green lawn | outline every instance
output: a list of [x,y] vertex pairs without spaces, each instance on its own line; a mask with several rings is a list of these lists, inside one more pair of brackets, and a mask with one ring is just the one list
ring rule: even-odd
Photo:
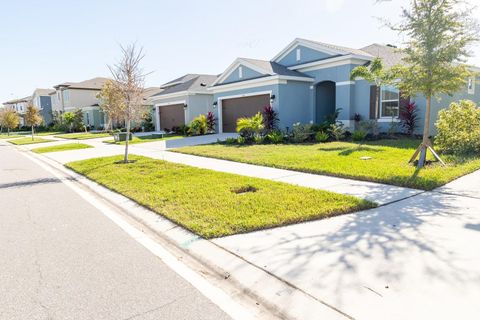
[[32,151],[36,153],[43,153],[54,152],[72,150],[91,148],[93,147],[91,146],[86,144],[78,143],[67,143],[69,144],[64,144],[60,145],[45,147],[36,148],[31,150]]
[[22,145],[33,144],[49,142],[55,141],[53,140],[41,138],[35,136],[33,141],[32,142],[32,138],[27,136],[27,137],[20,138],[12,140],[8,140],[8,142],[17,145]]
[[[271,181],[196,168],[138,156],[131,156],[136,162],[127,164],[119,163],[121,156],[92,159],[69,163],[66,166],[113,190],[126,196],[196,233],[206,238],[210,238],[234,234],[332,216],[374,207],[373,203],[353,197]],[[240,192],[257,189],[255,192]]]
[[23,137],[23,136],[11,133],[9,134],[11,135],[5,134],[0,134],[0,139],[10,139]]
[[108,137],[112,134],[100,132],[102,133],[71,133],[65,134],[55,135],[56,138],[70,139],[79,140],[83,140],[90,139]]
[[[152,142],[164,140],[170,140],[177,139],[185,137],[181,135],[167,135],[162,138],[160,135],[148,135],[146,136],[140,136],[142,137],[133,136],[132,140],[129,141],[129,144],[134,144]],[[120,142],[116,142],[112,139],[113,140],[107,140],[103,141],[104,143],[115,144],[119,144],[124,145],[125,143],[124,141]]]
[[[418,140],[406,139],[399,140],[382,140],[371,142],[367,142],[361,145],[347,142],[333,142],[321,144],[306,144],[252,145],[244,146],[220,144],[215,144],[180,148],[174,151],[185,153],[249,163],[312,173],[322,174],[383,183],[407,187],[429,190],[440,186],[456,178],[476,170],[480,168],[480,156],[476,158],[458,159],[446,156],[441,157],[447,162],[448,167],[442,167],[437,164],[433,164],[426,168],[418,170],[408,162],[419,142]],[[359,159],[364,156],[372,158],[368,160]]]

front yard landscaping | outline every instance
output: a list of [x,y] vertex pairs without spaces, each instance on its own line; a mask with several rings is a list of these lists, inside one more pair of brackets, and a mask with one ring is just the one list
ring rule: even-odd
[[[129,141],[129,144],[135,144],[151,142],[166,140],[170,140],[177,139],[185,137],[181,135],[165,135],[162,137],[159,135],[147,135],[145,136],[133,136],[132,140]],[[113,140],[107,140],[102,142],[112,144],[117,144],[124,145],[126,141],[116,142]]]
[[136,162],[127,164],[119,163],[121,156],[92,159],[69,163],[66,166],[109,188],[126,196],[205,238],[212,238],[305,221],[324,218],[374,207],[373,203],[355,197],[265,180],[218,172],[137,156],[129,157]]
[[22,136],[16,134],[12,134],[12,132],[10,135],[6,134],[0,134],[0,139],[12,139],[22,137]]
[[100,138],[107,137],[111,136],[111,134],[102,132],[96,133],[92,133],[88,132],[90,133],[72,133],[56,135],[53,137],[67,139],[82,140]]
[[45,147],[36,148],[31,150],[32,151],[36,153],[45,153],[62,151],[73,150],[81,149],[92,148],[92,146],[86,144],[78,143],[67,143],[69,144],[64,144],[60,145]]
[[53,140],[36,137],[35,136],[33,141],[31,137],[24,137],[22,138],[15,139],[11,140],[8,140],[9,143],[17,145],[24,145],[42,143],[55,141]]
[[305,172],[335,176],[428,190],[438,187],[461,176],[480,169],[480,157],[458,158],[451,156],[442,155],[443,160],[448,164],[446,168],[434,163],[420,170],[407,162],[421,141],[407,138],[395,140],[382,140],[367,142],[360,144],[348,142],[336,142],[309,144],[287,144],[231,145],[220,143],[209,145],[186,147],[174,150],[178,152],[267,166]]

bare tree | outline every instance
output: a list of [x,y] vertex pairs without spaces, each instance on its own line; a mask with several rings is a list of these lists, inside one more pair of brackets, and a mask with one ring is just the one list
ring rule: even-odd
[[144,84],[146,75],[140,65],[144,57],[143,48],[137,48],[136,44],[131,44],[125,47],[120,45],[122,56],[118,63],[109,67],[110,70],[114,79],[113,83],[123,99],[123,110],[120,112],[126,126],[126,134],[124,162],[128,164],[128,149],[131,125],[132,121],[140,121],[144,113],[143,97],[144,89]]

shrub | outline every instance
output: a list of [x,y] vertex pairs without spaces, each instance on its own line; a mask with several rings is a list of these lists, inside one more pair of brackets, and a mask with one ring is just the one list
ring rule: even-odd
[[322,142],[320,143],[326,142],[329,138],[329,134],[323,131],[320,131],[316,133],[315,137],[315,141],[318,142]]
[[279,117],[278,119],[278,114],[273,108],[271,105],[268,105],[264,107],[263,112],[263,122],[265,133],[269,133],[272,131],[277,129],[278,125]]
[[401,107],[400,111],[400,115],[401,125],[407,134],[412,135],[413,135],[416,128],[417,128],[418,122],[418,109],[415,103],[414,101],[410,102],[405,106]]
[[263,117],[260,112],[254,116],[250,118],[241,118],[237,120],[237,131],[245,140],[245,142],[252,142],[256,136],[260,135],[264,128],[263,121]]
[[216,132],[215,131],[216,121],[215,115],[212,113],[214,112],[208,112],[206,117],[207,123],[207,132],[212,133]]
[[326,116],[325,125],[329,126],[333,124],[336,124],[337,122],[338,117],[342,109],[343,108],[336,108],[334,112]]
[[265,136],[265,140],[268,142],[275,144],[282,143],[284,139],[284,136],[282,132],[278,130],[276,130],[269,133]]
[[227,145],[232,145],[236,143],[237,141],[237,139],[236,138],[232,138],[230,137],[226,139],[225,142]]
[[378,137],[379,135],[380,129],[378,123],[378,121],[374,119],[370,120],[368,120],[360,121],[359,126],[360,130],[366,131],[366,132],[371,134],[375,137]]
[[246,139],[242,136],[241,136],[239,137],[238,137],[236,141],[237,141],[238,144],[244,144],[246,143]]
[[291,137],[292,141],[296,143],[300,143],[305,141],[309,139],[312,134],[311,125],[307,124],[295,123],[292,128],[292,133]]
[[399,132],[400,123],[396,121],[392,118],[392,120],[389,125],[388,132],[389,135],[392,136],[397,133]]
[[444,153],[465,154],[476,152],[480,152],[480,110],[475,103],[469,100],[462,100],[458,102],[451,103],[448,109],[441,110],[438,115],[438,119],[436,125],[438,134],[435,138],[435,142]]
[[189,134],[194,135],[202,135],[206,134],[207,130],[207,119],[205,115],[200,115],[193,119],[189,126],[189,131],[188,129]]
[[362,130],[357,130],[352,133],[352,140],[356,142],[359,142],[364,140],[367,134],[367,132]]
[[328,131],[333,138],[338,141],[342,139],[345,135],[345,131],[342,124],[335,123],[330,125]]

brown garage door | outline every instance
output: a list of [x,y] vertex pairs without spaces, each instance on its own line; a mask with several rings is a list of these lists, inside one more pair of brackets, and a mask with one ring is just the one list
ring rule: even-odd
[[182,104],[178,104],[174,105],[164,106],[159,107],[160,119],[160,126],[162,130],[166,129],[170,130],[174,127],[178,127],[185,124],[185,120],[184,105]]
[[265,106],[269,105],[270,101],[270,97],[269,93],[264,95],[261,95],[237,98],[222,100],[222,114],[223,132],[236,132],[236,122],[238,118],[245,117],[252,117],[257,113],[262,111]]

